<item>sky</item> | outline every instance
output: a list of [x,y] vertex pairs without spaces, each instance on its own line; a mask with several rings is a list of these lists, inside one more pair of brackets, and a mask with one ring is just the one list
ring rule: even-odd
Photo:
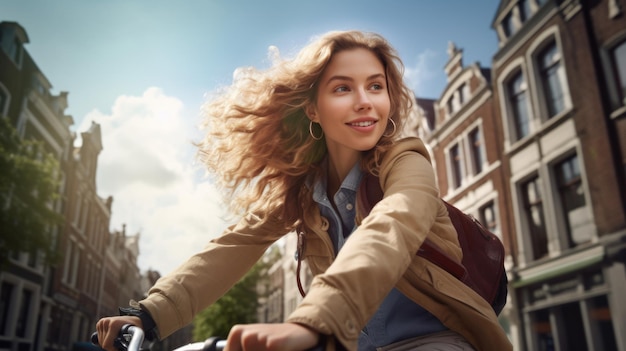
[[138,265],[142,271],[152,269],[166,275],[236,220],[228,216],[221,196],[196,162],[193,142],[200,139],[201,106],[208,94],[232,82],[233,73],[238,67],[253,66],[259,68],[269,67],[275,47],[283,58],[291,57],[314,37],[331,30],[355,29],[380,33],[396,48],[405,66],[405,80],[419,98],[438,98],[446,84],[444,66],[448,59],[447,47],[451,41],[463,51],[465,65],[476,63],[489,68],[498,45],[495,31],[491,27],[499,0],[326,0],[306,1],[284,0],[99,0],[0,0],[0,21],[16,21],[25,29],[29,38],[26,49],[53,86],[52,93],[69,92],[66,112],[74,118],[72,129],[79,136],[94,122],[101,124],[103,149],[99,156],[96,183],[98,195],[104,198],[114,196],[110,230],[120,230],[124,224],[128,235],[140,233]]

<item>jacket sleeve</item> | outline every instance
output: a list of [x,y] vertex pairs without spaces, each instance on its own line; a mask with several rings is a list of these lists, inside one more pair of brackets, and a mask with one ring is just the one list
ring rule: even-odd
[[190,323],[196,314],[214,302],[233,286],[258,260],[269,246],[286,233],[283,223],[271,217],[263,221],[257,216],[249,214],[242,219],[239,223],[230,227],[218,238],[211,240],[204,250],[194,255],[170,274],[158,280],[156,284],[150,289],[147,297],[138,303],[147,310],[156,323],[159,336],[162,339]]
[[326,334],[333,334],[347,349],[356,349],[356,341],[360,331],[392,288],[396,285],[412,261],[418,249],[427,236],[437,217],[446,214],[440,212],[440,202],[433,169],[430,163],[427,152],[420,140],[406,141],[386,155],[381,166],[380,179],[384,194],[383,199],[376,204],[370,213],[353,233],[326,272],[315,277],[308,294],[288,320],[306,324]]

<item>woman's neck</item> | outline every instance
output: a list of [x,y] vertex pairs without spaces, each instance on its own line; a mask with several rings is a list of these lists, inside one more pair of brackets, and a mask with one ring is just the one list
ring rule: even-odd
[[355,157],[351,159],[339,160],[335,159],[329,154],[328,164],[327,179],[327,192],[328,196],[332,199],[334,195],[339,189],[344,180],[347,176],[356,163],[359,162],[360,157]]

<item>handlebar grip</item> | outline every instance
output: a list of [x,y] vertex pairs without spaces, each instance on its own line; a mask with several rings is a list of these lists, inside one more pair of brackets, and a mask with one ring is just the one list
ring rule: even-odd
[[[90,342],[94,345],[98,346],[102,346],[99,343],[98,334],[97,332],[93,332],[90,338]],[[126,346],[120,341],[119,337],[114,340],[114,345],[117,349],[121,350]]]
[[[143,330],[135,326],[129,324],[125,324],[119,331],[117,336],[114,341],[114,347],[121,351],[141,351],[141,346],[143,342],[144,338]],[[98,333],[94,332],[91,336],[91,342],[95,345],[100,346],[98,338]],[[123,336],[128,335],[130,336],[130,340],[126,340]]]
[[204,344],[202,351],[221,351],[224,349],[225,345],[225,340],[218,337],[211,337],[205,341]]
[[98,335],[97,331],[91,334],[90,340],[93,345],[99,346]]

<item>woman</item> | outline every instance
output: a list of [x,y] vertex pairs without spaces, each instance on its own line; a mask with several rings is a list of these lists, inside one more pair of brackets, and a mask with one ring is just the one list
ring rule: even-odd
[[[365,350],[508,350],[512,348],[490,305],[472,290],[443,270],[415,254],[427,236],[437,245],[460,259],[462,254],[452,225],[439,195],[427,150],[418,138],[398,140],[398,132],[415,99],[402,81],[403,66],[393,48],[379,35],[354,31],[328,33],[309,44],[292,60],[279,62],[265,72],[252,69],[240,72],[233,85],[206,104],[207,136],[198,146],[200,158],[232,197],[233,210],[243,214],[242,219],[168,276],[159,280],[146,298],[124,312],[125,316],[104,318],[96,324],[104,348],[112,350],[113,339],[122,324],[133,323],[162,338],[191,322],[194,315],[218,299],[252,267],[270,245],[284,235],[295,230],[303,233],[306,239],[304,255],[315,276],[307,295],[285,323],[241,325],[233,327],[227,341],[227,350],[304,350],[324,341],[328,347]],[[355,218],[356,188],[366,171],[379,176],[384,197],[363,220]]]

